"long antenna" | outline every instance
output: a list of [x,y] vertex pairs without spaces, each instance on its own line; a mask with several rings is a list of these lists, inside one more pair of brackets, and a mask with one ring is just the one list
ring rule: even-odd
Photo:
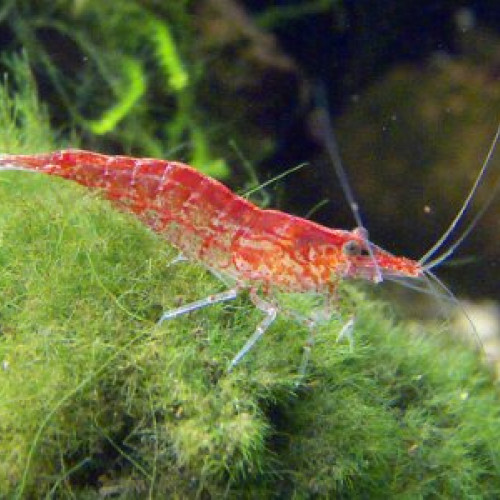
[[[324,85],[320,82],[316,84],[314,92],[318,125],[318,132],[317,136],[326,150],[331,160],[345,197],[358,227],[365,229],[358,205],[351,187],[339,152],[339,148],[336,140],[332,123],[328,111],[328,101]],[[375,272],[375,278],[374,280],[377,284],[383,280],[381,271],[375,258],[370,242],[363,235],[364,242],[373,261]]]
[[[448,228],[438,240],[425,254],[419,261],[423,266],[441,246],[454,231],[461,219],[463,215],[470,206],[472,200],[481,182],[488,167],[500,136],[500,125],[499,125],[485,160],[479,173],[476,178],[475,182],[462,206]],[[491,197],[483,208],[479,213],[460,238],[440,257],[435,260],[428,268],[434,267],[448,256],[452,254],[474,227],[487,208],[491,203],[493,197]]]
[[451,255],[453,254],[455,250],[459,247],[477,225],[479,221],[491,205],[500,190],[500,177],[496,183],[487,200],[457,240],[445,251],[439,256],[424,265],[424,269],[429,270],[439,265]]

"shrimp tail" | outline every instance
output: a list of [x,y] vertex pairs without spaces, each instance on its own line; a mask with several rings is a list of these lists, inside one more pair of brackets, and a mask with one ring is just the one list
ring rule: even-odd
[[29,155],[12,155],[8,154],[0,155],[0,170],[19,170],[37,172],[61,177],[78,182],[88,187],[92,187],[98,184],[101,175],[106,164],[107,156],[96,153],[74,149],[70,149],[48,153]]

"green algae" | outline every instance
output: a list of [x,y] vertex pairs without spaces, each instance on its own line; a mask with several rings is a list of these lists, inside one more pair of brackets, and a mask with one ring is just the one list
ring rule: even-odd
[[39,103],[37,93],[36,84],[26,59],[25,56],[15,56],[5,60],[10,71],[2,75],[2,84],[0,84],[0,121],[1,125],[0,136],[0,151],[11,153],[25,151],[29,146],[35,150],[52,149],[55,144],[53,131],[50,126],[46,107]]

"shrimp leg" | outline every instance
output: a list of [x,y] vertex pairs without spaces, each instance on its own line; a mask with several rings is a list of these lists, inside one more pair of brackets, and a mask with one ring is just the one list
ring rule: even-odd
[[350,347],[352,350],[354,343],[354,337],[352,333],[354,328],[355,320],[355,316],[351,316],[349,320],[345,323],[341,329],[339,334],[338,334],[336,342],[338,343],[345,338],[347,338],[349,342]]
[[187,262],[190,260],[186,257],[181,253],[180,253],[168,263],[167,266],[168,267],[175,265],[182,262]]
[[165,321],[193,311],[213,304],[235,299],[240,291],[240,288],[233,288],[223,292],[211,295],[205,298],[165,312],[160,318],[157,323],[158,326]]
[[[315,343],[314,332],[315,323],[311,322],[308,326],[310,331],[309,336],[304,346],[302,358],[299,368],[298,372],[299,376],[299,382],[304,378],[309,361],[311,351]],[[355,318],[353,315],[342,327],[337,337],[336,343],[338,343],[346,337],[348,339],[351,351],[354,343],[353,332],[355,322]]]
[[310,325],[310,331],[309,336],[304,346],[303,351],[302,359],[298,371],[299,379],[295,385],[299,385],[300,381],[304,378],[309,361],[311,351],[315,341],[314,336],[314,325]]
[[255,331],[242,348],[233,359],[229,365],[228,372],[230,372],[252,348],[255,344],[263,335],[276,318],[278,310],[276,306],[271,303],[266,301],[259,297],[254,289],[250,289],[250,297],[254,305],[260,310],[266,314],[265,318],[260,322]]

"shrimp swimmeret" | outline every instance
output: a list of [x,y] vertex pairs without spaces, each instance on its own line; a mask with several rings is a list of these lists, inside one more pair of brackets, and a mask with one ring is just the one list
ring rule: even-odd
[[[0,170],[36,171],[69,179],[88,187],[99,189],[118,208],[133,213],[150,228],[163,236],[178,249],[185,258],[202,264],[216,275],[233,284],[228,290],[166,312],[159,318],[159,323],[206,306],[236,298],[241,291],[248,290],[252,303],[266,315],[245,345],[230,363],[229,370],[235,366],[272,324],[281,308],[275,298],[278,292],[312,292],[325,298],[325,311],[331,314],[335,311],[339,284],[344,280],[359,278],[377,283],[384,279],[415,282],[414,288],[443,287],[431,270],[452,253],[474,225],[475,220],[459,239],[438,257],[431,259],[453,231],[467,208],[485,172],[500,134],[499,128],[484,164],[466,201],[450,227],[429,252],[419,261],[393,255],[369,241],[367,231],[361,226],[351,231],[327,228],[308,220],[275,210],[263,210],[230,191],[226,186],[182,163],[157,159],[110,156],[82,150],[67,150],[35,155],[0,155]],[[355,320],[352,316],[342,328],[339,337],[350,335]],[[307,322],[312,335],[318,319],[308,318]],[[303,372],[309,350],[307,346],[301,368]]]

